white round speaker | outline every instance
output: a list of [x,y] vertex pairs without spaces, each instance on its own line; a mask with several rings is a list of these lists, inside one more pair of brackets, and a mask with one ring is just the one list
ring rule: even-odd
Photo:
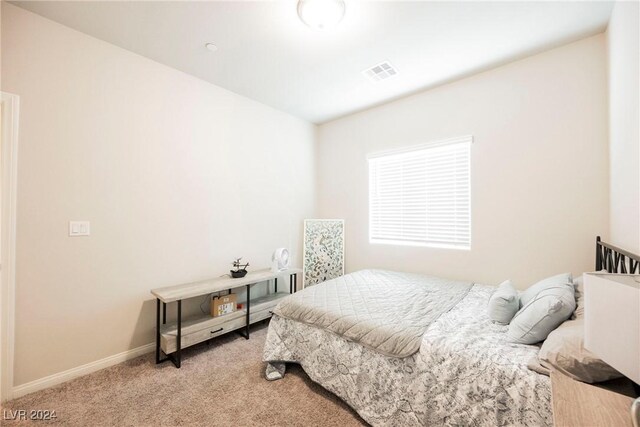
[[274,251],[272,258],[272,271],[277,272],[285,270],[289,267],[290,263],[289,252],[286,248],[279,248]]

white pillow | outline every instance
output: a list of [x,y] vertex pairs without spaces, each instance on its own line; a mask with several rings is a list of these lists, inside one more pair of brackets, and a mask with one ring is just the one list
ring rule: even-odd
[[[580,319],[584,317],[584,280],[583,275],[581,275],[573,280],[574,288],[575,290],[576,308],[574,312],[571,317],[571,321],[572,320]],[[598,271],[601,273],[607,273],[607,269],[603,269]]]
[[571,317],[572,320],[578,319],[582,319],[584,316],[584,289],[583,276],[581,275],[573,281],[574,285],[576,304],[576,308],[574,312]]
[[545,340],[550,333],[571,316],[576,306],[573,284],[558,284],[538,292],[536,296],[517,312],[509,325],[507,334],[510,341],[523,344],[532,344]]
[[509,323],[519,309],[519,296],[517,290],[512,285],[511,280],[507,280],[501,283],[491,296],[488,303],[488,313],[491,320],[505,325]]
[[542,345],[538,356],[540,364],[545,368],[557,370],[577,380],[590,383],[594,383],[622,377],[622,375],[584,347],[584,319],[580,318],[576,320],[568,320],[551,332]]
[[520,299],[520,308],[526,305],[538,295],[542,291],[550,287],[555,286],[559,284],[572,284],[572,278],[571,273],[565,273],[550,277],[549,277],[538,282],[528,288],[521,294]]

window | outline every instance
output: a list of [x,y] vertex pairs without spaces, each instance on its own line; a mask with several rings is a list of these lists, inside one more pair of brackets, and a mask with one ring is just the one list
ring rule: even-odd
[[470,151],[472,136],[436,142],[400,150],[374,154],[369,156],[369,221],[370,243],[376,243],[470,249],[471,220],[470,215]]

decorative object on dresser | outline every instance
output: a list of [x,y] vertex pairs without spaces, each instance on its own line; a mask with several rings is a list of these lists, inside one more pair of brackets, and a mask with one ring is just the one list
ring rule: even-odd
[[[220,277],[203,281],[150,290],[156,299],[156,364],[171,360],[178,369],[181,364],[181,353],[182,349],[230,332],[244,330],[243,336],[249,340],[249,325],[270,318],[273,309],[281,299],[297,291],[297,275],[303,271],[297,268],[291,268],[274,274],[268,269],[251,272],[240,278]],[[230,299],[238,298],[230,290],[245,288],[246,299],[241,308],[229,313],[213,317],[208,314],[182,320],[182,304],[183,300],[225,292]],[[262,282],[268,283],[274,279],[274,290],[272,294],[268,285],[266,295],[258,298],[251,298],[251,287]],[[175,322],[167,323],[166,304],[177,303],[177,317]],[[289,276],[289,292],[278,292],[278,278]],[[161,352],[165,354],[166,358],[161,358]]]
[[241,264],[240,261],[243,257],[238,257],[240,258],[235,259],[232,264],[234,268],[233,270],[230,270],[231,277],[234,278],[241,278],[246,276],[247,272],[247,268],[249,265],[249,263]]
[[272,258],[272,267],[271,271],[275,273],[275,272],[279,272],[285,270],[289,268],[290,262],[289,251],[285,248],[279,248],[274,251]]
[[306,219],[304,225],[303,287],[311,286],[344,275],[344,220],[340,219]]

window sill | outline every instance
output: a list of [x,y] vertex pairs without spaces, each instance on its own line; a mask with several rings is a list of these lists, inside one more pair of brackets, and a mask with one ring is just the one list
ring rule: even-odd
[[416,242],[397,240],[384,240],[370,239],[369,242],[372,245],[382,245],[401,246],[424,247],[442,249],[449,249],[467,251],[471,250],[470,246],[463,245],[447,244],[434,243],[420,242]]

